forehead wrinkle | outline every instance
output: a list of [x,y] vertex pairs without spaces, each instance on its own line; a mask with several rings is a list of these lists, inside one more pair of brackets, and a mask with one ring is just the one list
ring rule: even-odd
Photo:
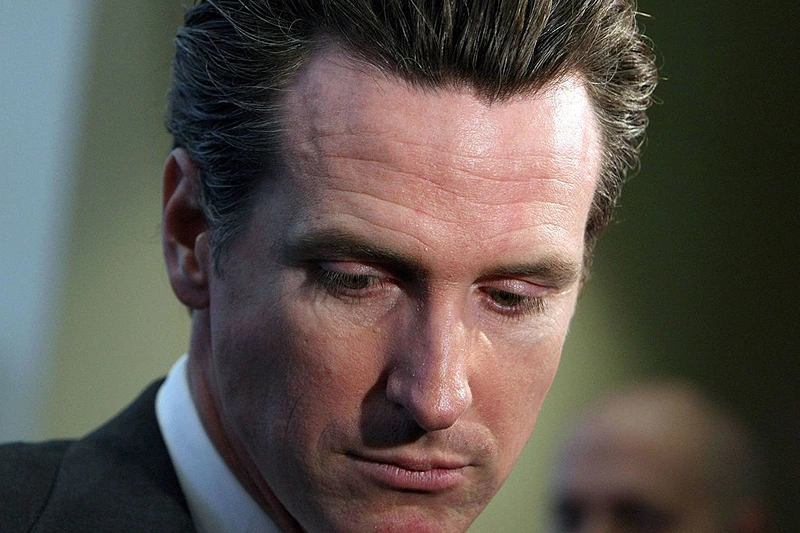
[[[393,139],[390,135],[379,133],[341,133],[326,134],[325,139],[342,138],[341,142],[332,143],[330,147],[323,143],[313,143],[314,147],[320,149],[331,160],[350,160],[379,165],[394,165],[395,160],[404,164],[412,160],[421,161],[419,175],[409,172],[413,176],[433,182],[437,172],[422,172],[439,168],[460,172],[460,176],[469,180],[511,183],[529,183],[532,179],[560,181],[571,187],[579,187],[573,178],[580,177],[580,170],[586,154],[577,149],[567,153],[544,154],[515,152],[507,154],[501,152],[474,154],[467,154],[436,147],[429,142]],[[421,153],[418,158],[411,158],[408,148],[418,149]],[[349,138],[357,138],[357,143],[347,143]],[[299,147],[312,143],[300,142]],[[372,140],[380,141],[373,145]]]
[[[327,191],[342,193],[337,198],[354,207],[356,212],[379,214],[389,212],[383,207],[375,207],[373,203],[382,204],[391,210],[398,209],[425,216],[427,221],[417,221],[415,217],[406,217],[407,221],[416,221],[416,227],[425,226],[427,222],[458,225],[479,217],[484,227],[484,237],[516,231],[521,225],[526,230],[536,221],[543,213],[557,209],[559,220],[565,220],[563,214],[569,215],[568,220],[582,224],[586,221],[575,221],[569,204],[554,201],[557,195],[542,195],[529,192],[535,183],[515,182],[513,192],[503,191],[497,199],[491,197],[484,191],[466,196],[463,191],[431,184],[435,189],[434,194],[418,182],[430,183],[428,179],[398,169],[389,171],[381,165],[380,170],[385,176],[364,182],[358,178],[362,173],[353,174],[346,172],[336,173],[332,176],[319,176],[318,180],[331,177]],[[401,176],[403,185],[397,189],[381,187],[388,173]],[[568,187],[571,183],[556,179],[553,183]],[[454,227],[453,234],[458,236],[460,227]],[[325,200],[333,201],[332,197],[326,194]],[[424,202],[414,201],[423,196]],[[362,203],[359,198],[367,199]]]
[[[374,220],[368,220],[349,213],[342,213],[338,215],[342,220],[350,219],[355,219],[360,226],[365,224],[369,228],[389,231],[391,233],[403,235],[415,243],[423,249],[436,249],[437,247],[432,243],[426,242],[423,237],[414,234],[407,231],[386,225]],[[360,229],[359,233],[363,232],[373,234]]]
[[[551,226],[560,231],[564,231],[559,225],[542,222],[532,223],[523,216],[532,209],[540,212],[546,209],[556,208],[560,211],[569,211],[568,206],[557,202],[537,201],[535,205],[528,201],[510,202],[506,201],[495,204],[491,202],[471,201],[454,194],[461,205],[468,202],[469,206],[453,207],[454,202],[445,200],[427,204],[401,203],[394,199],[387,199],[359,189],[337,186],[330,189],[351,196],[344,201],[366,215],[374,213],[387,213],[392,209],[397,209],[425,217],[423,221],[411,216],[404,218],[404,225],[418,229],[429,225],[434,226],[443,223],[453,227],[450,235],[459,235],[461,226],[469,220],[464,215],[484,221],[482,240],[486,241],[519,232],[531,231],[533,227],[547,227]],[[510,217],[493,216],[495,208],[500,205],[505,208],[511,207],[516,216]],[[357,198],[366,198],[368,207],[363,207]],[[355,217],[362,221],[367,217]],[[397,219],[393,214],[392,218]]]
[[[328,143],[314,143],[313,147],[324,153],[314,154],[316,159],[323,157],[333,162],[361,162],[367,165],[375,165],[380,171],[390,167],[403,174],[430,183],[444,189],[449,189],[445,182],[457,178],[467,185],[477,182],[485,183],[494,189],[495,183],[525,185],[529,186],[537,183],[560,183],[572,189],[578,188],[587,180],[596,180],[590,169],[582,169],[585,153],[528,153],[471,155],[453,152],[448,153],[429,144],[406,140],[397,140],[388,135],[370,134],[362,135],[352,134],[329,134],[327,138],[341,138],[340,142]],[[400,166],[416,163],[411,170],[402,170]],[[310,143],[298,143],[301,149]],[[357,142],[346,142],[351,138],[356,138]]]
[[[333,178],[329,181],[337,184],[331,188],[345,192],[367,194],[378,199],[385,195],[386,185],[390,182],[398,182],[401,186],[388,201],[395,201],[409,198],[409,193],[416,193],[428,199],[441,197],[441,203],[449,208],[455,202],[489,207],[557,203],[544,199],[551,194],[537,194],[549,188],[565,188],[570,191],[580,189],[580,184],[559,177],[531,178],[527,175],[516,179],[488,176],[478,176],[460,171],[455,175],[451,172],[442,179],[437,179],[438,171],[433,171],[422,174],[404,169],[376,158],[369,159],[363,158],[357,161],[365,164],[367,171],[361,169],[355,173],[347,172],[352,158],[340,156],[328,156],[327,160],[334,163],[321,170],[319,178]],[[362,182],[358,178],[368,175],[375,177],[372,181]],[[344,184],[353,181],[359,181],[350,188]],[[483,184],[476,188],[474,184]],[[506,186],[498,189],[498,185]],[[345,163],[340,166],[337,162]]]
[[[502,133],[498,142],[473,144],[458,141],[458,136],[449,135],[425,136],[402,135],[398,141],[395,122],[400,114],[419,124],[421,119],[401,106],[392,104],[391,95],[411,93],[423,97],[437,98],[437,93],[423,93],[391,79],[372,77],[370,73],[356,67],[349,69],[357,79],[344,87],[336,85],[334,95],[327,94],[325,80],[320,76],[309,76],[315,83],[297,85],[295,105],[287,108],[295,118],[292,139],[286,146],[297,155],[316,164],[321,177],[335,177],[347,173],[335,172],[335,167],[357,161],[376,167],[375,177],[386,178],[388,169],[406,179],[401,188],[429,195],[430,191],[421,188],[427,183],[449,198],[442,201],[465,200],[484,205],[524,202],[523,197],[534,198],[537,189],[548,195],[546,185],[563,186],[572,191],[579,189],[588,180],[596,181],[599,169],[582,169],[582,164],[588,156],[585,152],[593,137],[593,128],[584,131],[581,141],[575,145],[554,140],[555,144],[571,147],[568,152],[548,150],[549,145],[538,146],[543,154],[525,152],[527,145],[513,143],[510,149],[502,151],[511,136],[508,131]],[[474,102],[471,95],[447,92],[452,97],[465,99],[471,109],[478,108],[480,116],[471,120],[481,125],[484,117],[488,117],[490,127],[495,127],[501,118],[488,115],[492,106]],[[437,124],[446,128],[464,116],[457,113],[453,116],[437,117]],[[367,113],[378,98],[388,108],[376,117]],[[366,93],[354,89],[366,81],[376,90]],[[341,106],[334,102],[358,97],[353,105]],[[520,186],[511,191],[501,191],[497,184]],[[480,129],[461,126],[471,138]],[[581,118],[574,112],[565,117],[568,123]],[[328,62],[349,65],[348,59]],[[409,170],[400,167],[410,162],[415,165]],[[454,138],[453,142],[441,143],[439,139]],[[548,93],[543,91],[539,96],[545,98]],[[360,184],[369,188],[370,181]],[[389,122],[387,116],[395,117]],[[546,101],[545,106],[554,106]]]
[[[556,209],[560,214],[556,217],[563,222],[565,213],[571,222],[583,225],[585,221],[575,221],[570,204],[557,201],[558,195],[538,194],[530,189],[543,187],[541,181],[521,181],[511,184],[515,192],[503,191],[496,200],[481,190],[466,197],[464,191],[446,187],[431,179],[397,168],[390,168],[375,162],[377,179],[362,181],[363,172],[352,173],[348,168],[316,169],[323,173],[318,176],[306,174],[309,183],[326,180],[328,184],[326,196],[312,202],[341,201],[356,208],[351,212],[364,214],[351,217],[362,221],[373,215],[374,219],[366,222],[393,232],[392,220],[380,220],[387,213],[402,211],[410,215],[394,215],[393,220],[402,219],[407,229],[400,232],[424,246],[433,247],[436,236],[425,230],[446,223],[450,234],[457,240],[461,234],[460,227],[471,218],[480,218],[484,221],[481,239],[463,243],[463,246],[486,250],[497,244],[501,246],[516,235],[524,236],[539,227],[549,227],[548,235],[559,235],[565,231],[559,224],[540,221],[541,213]],[[546,183],[551,186],[573,190],[574,184],[566,180],[551,178]],[[381,182],[392,181],[388,176],[400,176],[394,180],[404,182],[400,188],[381,187]],[[435,188],[436,194],[432,196],[425,184]],[[414,201],[423,193],[425,202]],[[500,212],[494,211],[497,206],[508,209]],[[319,213],[321,204],[312,209]],[[412,231],[419,232],[419,237],[413,236]],[[479,177],[467,176],[478,181]],[[340,195],[329,196],[332,192]],[[311,189],[312,196],[317,192]]]
[[[370,132],[365,129],[342,133],[327,133],[319,136],[319,140],[342,139],[338,142],[333,142],[326,156],[338,159],[350,159],[384,164],[396,159],[401,160],[409,159],[409,149],[421,151],[419,160],[445,168],[454,168],[470,175],[477,174],[476,170],[484,171],[489,179],[493,179],[498,169],[514,181],[514,176],[521,174],[530,174],[531,168],[544,179],[564,173],[562,169],[565,165],[569,171],[579,167],[585,155],[583,151],[575,150],[567,154],[542,154],[516,151],[507,153],[500,151],[503,145],[498,143],[496,152],[468,153],[433,144],[430,140],[420,141],[413,139],[395,139],[387,132]],[[358,143],[348,143],[349,138],[356,138]],[[339,148],[355,149],[354,154]],[[373,145],[371,140],[381,141]],[[314,148],[323,145],[314,143]],[[482,164],[486,160],[488,165]],[[560,163],[573,163],[564,165]]]
[[[524,159],[528,145],[511,143],[511,149],[500,151],[517,137],[517,130],[525,131],[526,125],[511,123],[513,130],[509,130],[508,113],[497,114],[492,111],[510,105],[521,105],[526,113],[533,98],[546,108],[537,112],[537,121],[546,118],[546,109],[557,108],[558,123],[551,117],[546,126],[556,134],[550,145],[556,144],[578,167],[591,148],[597,148],[597,125],[590,105],[573,110],[562,102],[551,102],[552,98],[562,92],[570,94],[566,86],[581,86],[580,80],[569,81],[526,98],[499,105],[483,102],[468,91],[449,90],[441,92],[425,92],[372,69],[365,70],[363,65],[355,64],[347,55],[333,54],[331,58],[316,63],[323,65],[343,67],[350,73],[349,83],[331,84],[324,75],[326,68],[308,69],[307,83],[298,83],[293,92],[295,103],[287,107],[302,114],[296,122],[306,128],[311,137],[322,139],[333,136],[379,137],[391,141],[399,114],[418,126],[412,129],[418,134],[411,139],[402,139],[403,147],[415,146],[439,154],[447,152],[466,161],[465,167],[470,167],[469,161],[480,162],[483,158],[492,159],[492,166],[503,159],[514,160]],[[410,95],[424,108],[434,111],[435,119],[426,113],[414,112],[399,103]],[[462,104],[455,109],[467,109],[463,112],[441,113],[437,111],[455,107],[442,105],[455,99]],[[336,107],[336,114],[326,102],[349,100],[353,105]],[[583,133],[580,142],[575,143],[574,132],[577,128]],[[378,102],[383,112],[377,115],[370,112]],[[582,129],[577,127],[588,119],[593,127]],[[570,98],[589,99],[584,90],[581,94]],[[366,82],[373,91],[359,91]],[[431,130],[428,126],[434,119],[438,129]],[[575,124],[576,128],[563,127],[564,123]],[[441,136],[441,128],[453,134]],[[550,167],[555,169],[559,165],[555,162]],[[548,152],[554,146],[544,146]],[[335,92],[328,95],[333,85]]]

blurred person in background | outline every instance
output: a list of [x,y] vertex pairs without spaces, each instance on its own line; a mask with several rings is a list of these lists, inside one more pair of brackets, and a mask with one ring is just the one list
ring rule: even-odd
[[693,385],[680,381],[659,381],[640,385],[603,399],[584,416],[565,440],[560,452],[553,481],[553,533],[765,533],[770,531],[767,506],[763,490],[763,472],[758,450],[743,423]]

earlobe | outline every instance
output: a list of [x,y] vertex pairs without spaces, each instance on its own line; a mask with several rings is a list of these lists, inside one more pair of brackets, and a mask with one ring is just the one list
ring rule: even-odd
[[209,305],[208,282],[212,262],[209,248],[207,223],[199,203],[199,186],[197,169],[184,149],[176,148],[170,154],[164,166],[163,186],[162,237],[163,248],[168,275],[173,291],[182,303],[192,309],[203,309]]

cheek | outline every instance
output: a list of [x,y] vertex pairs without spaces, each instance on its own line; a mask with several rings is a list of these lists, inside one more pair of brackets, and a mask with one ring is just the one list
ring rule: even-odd
[[487,377],[473,384],[475,407],[486,425],[491,428],[500,446],[500,469],[508,474],[533,431],[539,412],[556,373],[560,358],[563,337],[550,337],[524,349],[510,350],[492,359],[492,364],[481,369],[480,374]]
[[[273,442],[281,448],[288,441],[298,454],[313,453],[321,436],[333,427],[357,428],[361,405],[368,392],[377,383],[381,367],[380,347],[368,328],[356,328],[351,323],[324,317],[313,305],[295,305],[282,298],[279,306],[273,307],[268,317],[269,323],[263,325],[259,333],[251,337],[241,351],[246,359],[246,366],[254,370],[230,376],[228,394],[242,397],[241,386],[251,391],[243,400],[262,411],[256,417],[265,421],[262,432],[270,431],[269,435],[250,435],[255,442]],[[243,407],[238,417],[245,427],[252,424],[253,408]]]

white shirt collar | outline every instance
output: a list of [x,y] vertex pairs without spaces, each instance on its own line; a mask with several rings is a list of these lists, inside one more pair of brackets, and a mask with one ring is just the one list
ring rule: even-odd
[[237,480],[211,442],[204,429],[190,394],[186,372],[188,358],[185,354],[173,366],[158,392],[156,400],[156,414],[159,425],[198,533],[280,533],[280,530]]

